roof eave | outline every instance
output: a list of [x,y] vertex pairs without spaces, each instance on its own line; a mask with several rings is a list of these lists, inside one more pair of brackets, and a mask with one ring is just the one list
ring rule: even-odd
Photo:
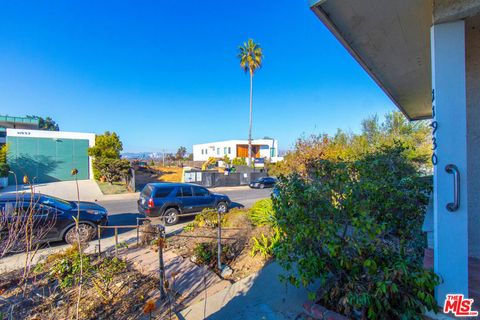
[[413,117],[409,115],[377,77],[367,65],[360,56],[349,44],[346,40],[341,34],[333,22],[329,18],[320,6],[320,5],[327,0],[310,0],[310,8],[315,14],[344,47],[349,53],[360,65],[369,75],[382,90],[396,106],[404,115],[409,121],[416,120],[421,120],[430,119],[430,116],[421,116]]

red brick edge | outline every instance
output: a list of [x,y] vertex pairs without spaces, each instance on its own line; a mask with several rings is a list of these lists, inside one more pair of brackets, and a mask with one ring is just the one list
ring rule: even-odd
[[306,314],[314,319],[319,320],[347,320],[348,318],[335,312],[329,310],[319,305],[314,303],[311,301],[307,301],[303,304],[303,308]]

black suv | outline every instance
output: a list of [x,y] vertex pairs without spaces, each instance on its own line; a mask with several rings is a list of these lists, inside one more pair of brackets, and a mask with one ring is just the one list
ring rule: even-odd
[[277,181],[277,179],[272,177],[262,177],[253,181],[249,184],[250,188],[258,188],[260,189],[274,187]]
[[0,196],[0,241],[5,240],[8,235],[16,229],[12,226],[12,222],[25,223],[25,219],[29,216],[33,217],[33,233],[36,239],[36,243],[52,242],[65,240],[68,243],[74,243],[77,239],[74,217],[76,218],[80,208],[80,213],[79,230],[81,241],[88,241],[93,239],[97,233],[97,225],[108,225],[108,214],[105,208],[95,203],[81,201],[77,207],[77,202],[65,200],[51,196],[36,194],[24,193],[26,194],[8,194]]
[[206,208],[214,208],[223,213],[227,212],[231,203],[230,199],[226,195],[213,193],[203,187],[196,185],[184,183],[148,183],[141,192],[138,202],[138,211],[147,216],[152,217],[165,216],[165,223],[169,225],[177,224],[179,218],[178,214],[200,212]]

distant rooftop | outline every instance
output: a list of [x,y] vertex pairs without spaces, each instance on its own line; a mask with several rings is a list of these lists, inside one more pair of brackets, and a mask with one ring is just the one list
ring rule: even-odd
[[23,117],[19,117],[4,115],[0,115],[0,128],[6,128],[27,129],[38,129],[39,127],[39,121],[40,120],[31,118]]

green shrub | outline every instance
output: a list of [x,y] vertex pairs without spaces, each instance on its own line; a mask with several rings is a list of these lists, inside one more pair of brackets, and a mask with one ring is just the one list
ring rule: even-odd
[[251,256],[255,256],[258,252],[265,258],[273,256],[275,249],[279,242],[280,238],[280,233],[279,229],[275,227],[271,235],[266,236],[263,232],[259,237],[253,237],[252,240],[253,244],[250,252]]
[[431,187],[419,178],[411,161],[406,158],[405,149],[400,145],[389,146],[355,161],[346,162],[319,160],[309,162],[306,167],[306,175],[293,174],[281,179],[277,187],[279,192],[273,202],[280,232],[280,240],[275,249],[276,258],[288,273],[282,278],[297,286],[311,284],[319,280],[322,288],[317,293],[318,302],[328,308],[351,317],[374,319],[421,319],[425,310],[435,310],[437,306],[433,294],[434,287],[439,284],[439,278],[432,271],[423,269],[422,258],[423,242],[421,227]]
[[[204,209],[203,211],[195,216],[194,222],[194,226],[197,227],[209,227],[214,228],[218,227],[218,213],[216,210],[208,209]],[[223,227],[225,220],[225,216],[223,213],[221,216],[221,223]]]
[[[216,242],[210,242],[208,243],[199,243],[195,246],[194,250],[194,254],[197,259],[196,263],[206,265],[212,267],[217,267],[217,256],[218,248]],[[222,245],[222,250],[221,259],[222,263],[228,262],[227,256],[231,256],[232,248],[228,245]]]
[[81,256],[77,246],[72,246],[62,252],[50,255],[45,262],[37,264],[34,271],[38,273],[46,272],[48,280],[57,281],[61,289],[69,288],[77,284],[80,278],[80,265],[82,261],[83,281],[86,282],[91,280],[99,293],[105,297],[112,281],[115,276],[127,268],[126,262],[116,257],[111,258],[105,257],[96,262],[92,261],[89,256],[84,254]]
[[237,157],[232,160],[232,165],[237,166],[246,166],[247,164],[246,158],[241,157]]
[[105,177],[106,181],[111,184],[114,182],[119,181],[129,175],[131,166],[129,161],[125,159],[116,159],[104,158],[94,159],[93,165],[97,172],[100,177]]
[[48,273],[47,277],[51,280],[57,280],[61,289],[66,288],[77,284],[80,278],[80,267],[82,263],[84,279],[89,276],[92,267],[90,258],[86,255],[81,256],[79,250],[75,247],[70,247],[73,248],[63,253],[56,255],[49,259],[52,263],[48,269]]
[[8,177],[10,169],[9,165],[6,163],[0,163],[0,178],[3,177]]
[[249,211],[249,215],[251,220],[254,225],[259,226],[268,226],[273,227],[277,225],[275,214],[273,207],[272,199],[263,199],[254,203],[253,207]]

